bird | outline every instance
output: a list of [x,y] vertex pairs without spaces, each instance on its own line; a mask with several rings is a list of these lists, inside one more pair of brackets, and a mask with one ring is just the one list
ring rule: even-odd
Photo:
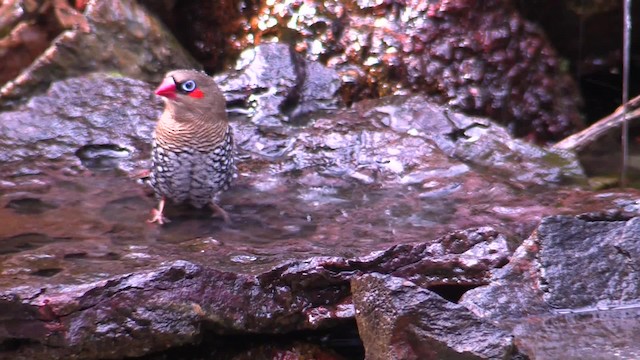
[[213,79],[204,72],[193,70],[180,69],[168,72],[155,91],[164,101],[164,110],[157,122],[153,136],[149,182],[159,202],[157,208],[152,209],[152,217],[148,222],[162,224],[169,222],[163,213],[167,200],[177,204],[188,203],[197,208],[201,208],[208,204],[215,214],[221,215],[227,224],[230,220],[228,214],[216,203],[218,194],[228,189],[236,172],[234,160],[234,144],[232,130],[227,117],[225,97]]

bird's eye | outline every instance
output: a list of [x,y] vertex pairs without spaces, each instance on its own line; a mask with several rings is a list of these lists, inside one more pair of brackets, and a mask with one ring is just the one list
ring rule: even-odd
[[191,92],[196,89],[196,85],[195,81],[191,80],[187,80],[189,81],[186,81],[181,84],[180,85],[181,89],[186,92]]

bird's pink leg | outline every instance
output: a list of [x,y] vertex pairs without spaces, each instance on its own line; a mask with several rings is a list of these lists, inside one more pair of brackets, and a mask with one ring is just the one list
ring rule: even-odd
[[152,211],[152,218],[146,221],[149,223],[152,223],[157,222],[160,226],[171,221],[163,215],[163,212],[165,204],[165,198],[163,197],[160,201],[156,210],[155,207]]
[[142,169],[144,170],[140,170],[129,176],[133,179],[138,180],[144,179],[150,177],[151,171],[150,169]]
[[230,222],[230,218],[226,211],[222,208],[213,202],[212,201],[209,205],[213,212],[212,217],[215,217],[216,215],[220,215],[223,219],[225,223],[229,224]]

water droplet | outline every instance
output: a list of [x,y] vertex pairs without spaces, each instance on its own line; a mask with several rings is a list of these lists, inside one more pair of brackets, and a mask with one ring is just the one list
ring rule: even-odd
[[139,260],[146,259],[150,259],[151,257],[149,254],[145,253],[137,252],[133,252],[135,253],[130,253],[123,256],[123,259]]
[[257,260],[257,258],[256,256],[248,255],[234,255],[236,256],[232,256],[230,260],[233,262],[237,263],[241,263],[245,264],[253,262]]

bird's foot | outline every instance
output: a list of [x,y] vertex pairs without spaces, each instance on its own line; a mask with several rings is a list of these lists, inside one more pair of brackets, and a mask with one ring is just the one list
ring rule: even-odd
[[218,215],[222,217],[225,223],[228,224],[231,222],[230,218],[227,212],[222,208],[213,202],[209,204],[209,206],[213,212],[212,217],[214,217]]
[[154,208],[153,210],[152,208],[152,218],[146,221],[149,223],[157,223],[160,225],[171,222],[168,218],[163,215],[162,211],[159,210]]
[[150,169],[145,169],[137,171],[134,173],[129,175],[131,179],[136,180],[144,180],[150,177],[151,171]]
[[149,223],[156,223],[156,222],[160,225],[162,225],[171,221],[163,215],[163,212],[165,204],[165,200],[166,199],[162,198],[159,203],[157,209],[154,208],[152,211],[152,218],[146,221]]

